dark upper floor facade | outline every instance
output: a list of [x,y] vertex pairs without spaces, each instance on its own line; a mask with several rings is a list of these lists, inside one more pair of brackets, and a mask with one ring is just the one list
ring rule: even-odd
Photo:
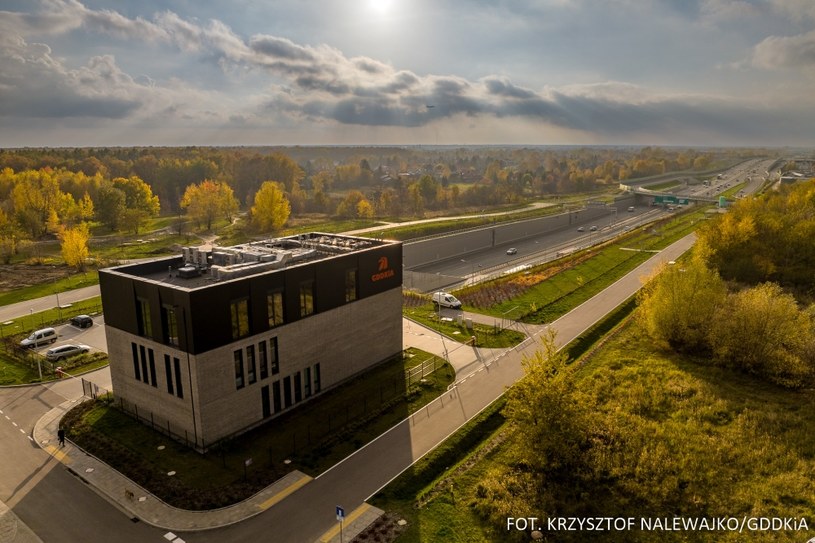
[[[199,354],[266,331],[396,288],[402,288],[402,243],[329,234],[312,233],[227,248],[185,248],[182,255],[100,270],[100,286],[106,325],[171,346],[191,354]],[[377,319],[376,314],[359,317]]]

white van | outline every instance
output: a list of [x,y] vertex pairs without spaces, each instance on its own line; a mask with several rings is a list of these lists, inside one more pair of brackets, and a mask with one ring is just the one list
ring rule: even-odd
[[462,307],[462,303],[458,299],[452,295],[444,292],[435,292],[432,296],[432,300],[434,304],[443,307],[458,309]]
[[49,343],[54,343],[58,337],[56,330],[53,328],[46,328],[34,331],[29,337],[21,341],[20,345],[25,348],[34,348]]

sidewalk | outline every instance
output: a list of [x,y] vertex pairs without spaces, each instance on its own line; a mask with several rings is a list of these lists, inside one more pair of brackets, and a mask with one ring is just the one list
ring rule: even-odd
[[[131,517],[163,529],[183,531],[199,531],[233,524],[267,511],[264,523],[285,527],[285,533],[277,533],[279,542],[301,543],[307,541],[334,543],[340,540],[339,525],[333,518],[334,505],[341,503],[349,507],[343,526],[342,540],[349,541],[383,513],[366,503],[368,498],[401,473],[503,394],[506,388],[523,376],[521,360],[536,350],[535,337],[546,327],[537,327],[533,336],[514,348],[505,350],[483,350],[440,339],[438,333],[412,322],[403,324],[422,349],[439,354],[438,349],[446,347],[452,363],[462,370],[454,387],[315,479],[295,471],[243,502],[217,510],[196,512],[171,507],[108,466],[69,442],[61,448],[56,439],[59,420],[78,400],[67,401],[47,413],[35,425],[33,437],[37,444],[88,485]],[[603,317],[640,288],[640,279],[660,262],[674,260],[692,245],[694,237],[688,236],[667,248],[599,294],[550,324],[558,332],[557,345],[566,344]]]

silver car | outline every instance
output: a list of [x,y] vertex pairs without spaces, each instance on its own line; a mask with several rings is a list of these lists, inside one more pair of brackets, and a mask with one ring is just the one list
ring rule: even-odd
[[66,344],[56,347],[54,347],[48,350],[45,355],[48,361],[57,361],[81,354],[89,352],[90,348],[89,346],[82,344]]

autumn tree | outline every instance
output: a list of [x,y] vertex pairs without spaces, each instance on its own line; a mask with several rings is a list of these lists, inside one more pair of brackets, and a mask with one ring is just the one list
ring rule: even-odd
[[370,202],[366,198],[357,203],[356,210],[357,217],[361,219],[372,219],[374,215],[374,209]]
[[711,323],[711,343],[715,356],[725,365],[768,377],[779,384],[796,387],[804,384],[812,377],[813,369],[812,349],[815,338],[812,319],[809,313],[799,308],[793,296],[784,292],[777,284],[765,283],[760,285],[731,294],[719,315]]
[[82,223],[77,226],[70,228],[65,228],[60,232],[61,248],[62,255],[67,265],[75,268],[80,271],[84,270],[85,264],[87,260],[89,252],[88,247],[88,241],[90,234],[87,223]]
[[216,183],[210,180],[204,180],[199,185],[188,185],[181,201],[181,206],[197,224],[205,224],[207,231],[211,230],[212,221],[218,216],[223,216],[229,221],[238,208],[238,203],[231,188],[226,183],[220,182]]
[[126,209],[123,216],[123,226],[137,234],[142,225],[151,217],[158,215],[160,208],[160,204],[158,196],[153,195],[150,186],[137,176],[132,176],[128,178],[119,178],[113,179],[113,186],[123,192],[125,196],[125,205]]
[[108,181],[101,184],[94,205],[94,214],[97,220],[107,227],[112,231],[118,230],[123,222],[126,206],[126,197],[124,191],[116,188],[112,182]]
[[358,205],[363,201],[367,201],[363,193],[357,190],[350,190],[343,199],[339,204],[335,213],[340,217],[345,218],[352,218],[358,216]]
[[708,331],[717,311],[724,303],[726,292],[724,283],[715,271],[707,266],[704,251],[697,251],[690,262],[663,266],[656,271],[653,278],[638,293],[639,309],[639,317],[644,327],[652,337],[665,341],[674,349],[691,351],[704,350],[708,344]]
[[9,264],[12,258],[17,252],[21,236],[15,223],[4,210],[0,207],[0,257],[5,264]]
[[265,181],[255,195],[251,209],[251,220],[253,225],[262,232],[272,231],[280,229],[286,222],[291,212],[291,207],[283,191],[283,187],[279,183],[272,181]]
[[574,381],[575,366],[568,365],[566,353],[558,350],[555,340],[555,332],[550,329],[549,333],[541,336],[541,348],[531,356],[524,357],[522,361],[525,376],[507,391],[507,402],[504,412],[511,426],[518,435],[518,446],[516,452],[522,461],[544,475],[553,476],[573,471],[586,462],[586,454],[590,447],[589,415],[582,406],[580,395]]

